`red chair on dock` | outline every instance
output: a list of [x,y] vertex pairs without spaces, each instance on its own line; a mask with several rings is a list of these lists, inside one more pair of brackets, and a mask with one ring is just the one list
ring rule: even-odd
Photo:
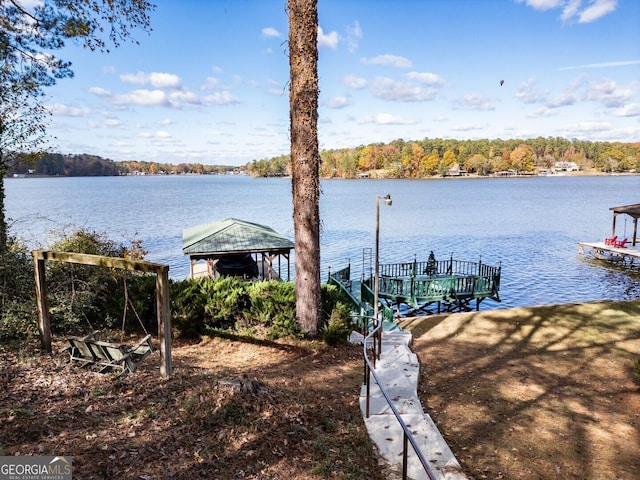
[[617,236],[614,236],[610,238],[605,238],[604,242],[606,246],[607,245],[615,245],[615,244],[617,241]]
[[619,248],[626,248],[625,245],[629,239],[625,238],[623,240],[618,242],[619,241],[614,242],[614,247]]

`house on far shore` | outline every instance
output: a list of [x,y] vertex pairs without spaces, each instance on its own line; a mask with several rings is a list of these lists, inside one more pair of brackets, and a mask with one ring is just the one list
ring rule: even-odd
[[231,276],[246,279],[283,280],[282,259],[286,260],[285,280],[290,281],[290,254],[295,244],[269,227],[232,218],[228,218],[220,221],[188,228],[183,231],[183,253],[190,256],[190,278]]
[[560,162],[555,162],[554,167],[554,171],[559,172],[568,172],[579,171],[580,169],[576,162],[564,161],[558,161]]

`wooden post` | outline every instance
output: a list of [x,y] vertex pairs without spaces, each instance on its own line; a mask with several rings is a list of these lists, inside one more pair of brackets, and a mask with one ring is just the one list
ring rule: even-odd
[[171,340],[170,306],[169,301],[169,286],[168,267],[157,272],[156,280],[157,304],[158,333],[160,344],[160,350],[161,362],[160,369],[161,375],[166,376],[172,375]]
[[36,295],[38,312],[38,327],[40,332],[42,349],[47,352],[52,352],[51,339],[51,332],[46,282],[45,269],[45,264],[44,259],[34,255],[33,257],[34,263],[34,268]]

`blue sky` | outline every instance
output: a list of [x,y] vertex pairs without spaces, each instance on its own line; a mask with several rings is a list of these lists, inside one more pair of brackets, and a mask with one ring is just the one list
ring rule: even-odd
[[[554,137],[595,141],[640,142],[640,0],[319,0],[319,75],[320,79],[319,136],[321,149],[352,147],[397,139],[452,138],[456,139]],[[76,78],[63,80],[47,91],[53,116],[49,131],[54,137],[51,149],[65,153],[90,153],[117,160],[236,165],[289,153],[289,122],[286,0],[156,0],[157,8],[151,15],[152,33],[135,32],[140,45],[126,44],[108,54],[87,52],[71,44],[59,54],[72,62]]]

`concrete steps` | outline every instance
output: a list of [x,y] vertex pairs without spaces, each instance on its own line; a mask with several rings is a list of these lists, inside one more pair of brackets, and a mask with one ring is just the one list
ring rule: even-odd
[[[394,406],[411,432],[423,455],[431,466],[431,470],[439,480],[467,480],[458,462],[441,435],[431,417],[425,413],[417,394],[420,367],[417,357],[409,348],[412,339],[410,331],[395,330],[382,333],[382,347],[380,359],[376,361],[376,372],[385,390],[392,400]],[[369,403],[369,418],[366,418],[366,384],[361,387],[360,404],[366,426],[372,440],[377,446],[382,459],[388,463],[398,478],[401,478],[403,457],[403,431],[372,375],[371,377]],[[416,480],[430,479],[409,443],[407,471],[408,478]],[[352,337],[351,341],[357,344],[358,337]]]

